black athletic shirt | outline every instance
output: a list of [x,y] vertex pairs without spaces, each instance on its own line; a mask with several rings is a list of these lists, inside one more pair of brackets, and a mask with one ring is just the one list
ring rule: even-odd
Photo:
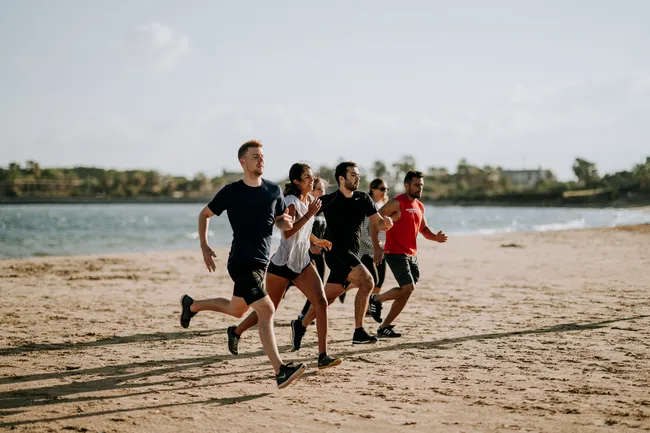
[[366,216],[369,217],[378,212],[375,204],[369,194],[364,192],[354,191],[352,197],[346,198],[339,190],[321,197],[322,204],[321,211],[325,216],[327,225],[326,239],[332,241],[332,248],[331,252],[335,254],[339,253],[344,254],[350,252],[358,256],[360,241],[361,226]]
[[218,217],[225,209],[233,231],[233,240],[229,255],[228,264],[246,262],[256,262],[268,264],[271,246],[271,238],[276,217],[284,213],[286,206],[280,185],[263,179],[260,187],[253,187],[246,185],[242,179],[224,186],[207,206]]

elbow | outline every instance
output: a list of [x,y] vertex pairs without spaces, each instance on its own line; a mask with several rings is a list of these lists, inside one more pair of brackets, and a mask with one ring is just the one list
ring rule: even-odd
[[199,216],[200,219],[208,219],[213,215],[214,215],[210,209],[207,206],[203,208],[200,213]]

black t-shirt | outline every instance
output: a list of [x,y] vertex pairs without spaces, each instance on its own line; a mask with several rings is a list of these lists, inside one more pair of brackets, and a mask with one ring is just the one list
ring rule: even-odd
[[334,192],[321,197],[322,204],[321,211],[325,215],[327,226],[326,239],[332,241],[332,254],[352,252],[351,253],[358,255],[360,243],[361,227],[365,217],[377,213],[377,208],[371,197],[365,192],[354,191],[352,197],[346,198],[338,189]]
[[252,187],[245,184],[243,180],[231,183],[222,188],[207,206],[218,217],[223,211],[227,211],[229,221],[233,230],[233,239],[228,261],[229,265],[235,262],[259,262],[268,265],[271,246],[271,239],[276,217],[284,213],[286,206],[280,186],[272,182],[263,179],[260,187]]

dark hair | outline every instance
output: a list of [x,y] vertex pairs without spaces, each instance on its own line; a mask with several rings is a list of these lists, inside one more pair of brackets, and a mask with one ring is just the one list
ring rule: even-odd
[[410,185],[412,179],[417,178],[421,179],[424,178],[424,174],[422,172],[414,170],[411,170],[406,173],[404,180],[404,183]]
[[292,195],[299,197],[302,192],[299,186],[293,181],[296,180],[299,182],[302,180],[302,176],[305,171],[311,168],[310,166],[304,163],[294,163],[291,167],[289,173],[289,181],[285,183],[284,194],[285,196]]
[[238,151],[238,159],[242,159],[246,153],[250,148],[259,148],[263,147],[262,143],[260,141],[256,140],[250,140],[245,143],[241,145]]
[[384,180],[380,178],[376,178],[370,183],[368,192],[371,196],[372,198],[372,191],[373,189],[377,189],[383,182],[384,184]]
[[347,169],[351,167],[353,168],[359,166],[354,162],[350,161],[346,161],[338,164],[335,169],[335,178],[337,183],[340,187],[340,183],[339,178],[341,176],[345,177],[347,173]]

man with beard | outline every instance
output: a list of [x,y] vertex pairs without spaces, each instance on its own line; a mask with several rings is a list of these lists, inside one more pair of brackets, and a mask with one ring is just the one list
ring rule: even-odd
[[[392,218],[380,216],[372,199],[367,193],[357,191],[360,179],[357,163],[349,161],[340,163],[335,170],[335,177],[339,187],[337,191],[321,197],[322,206],[321,211],[325,217],[327,226],[326,239],[332,242],[332,249],[324,255],[330,272],[325,289],[329,305],[340,295],[345,292],[350,284],[359,288],[355,300],[355,328],[352,344],[377,343],[377,338],[368,334],[363,327],[363,320],[368,307],[368,300],[374,285],[371,274],[361,262],[359,256],[361,226],[366,216],[370,217],[370,224],[378,230],[385,231],[392,227]],[[313,305],[302,319],[291,321],[292,333],[292,342],[294,350],[299,350],[307,326],[315,319],[315,311]]]
[[[417,236],[420,232],[426,239],[442,243],[447,242],[447,236],[441,231],[433,233],[427,225],[424,215],[424,204],[418,200],[422,194],[424,174],[418,171],[408,171],[404,180],[405,193],[399,195],[389,201],[379,211],[384,218],[389,217],[394,220],[394,227],[386,235],[386,240],[384,248],[379,245],[378,233],[376,229],[371,228],[371,235],[374,247],[374,258],[376,263],[381,263],[385,259],[393,274],[399,286],[383,293],[370,296],[370,311],[374,319],[382,324],[378,329],[377,336],[384,338],[398,338],[402,335],[394,329],[392,323],[404,308],[419,279],[419,270],[417,258]],[[390,311],[382,323],[381,314],[382,302],[393,300]]]
[[240,318],[252,307],[258,317],[258,329],[263,348],[274,368],[278,388],[284,388],[301,375],[307,367],[304,363],[294,364],[284,364],[280,357],[275,338],[273,326],[274,305],[267,293],[264,284],[266,271],[269,261],[273,225],[284,231],[292,229],[293,225],[280,186],[262,178],[264,167],[264,156],[261,143],[255,139],[242,144],[238,152],[238,158],[244,171],[244,179],[224,186],[201,212],[198,219],[198,231],[204,262],[210,273],[217,269],[213,258],[217,256],[208,243],[208,231],[209,219],[226,211],[233,231],[233,239],[228,259],[227,271],[234,283],[233,295],[231,299],[221,298],[194,300],[187,294],[181,298],[182,311],[180,321],[183,328],[189,327],[190,321],[198,312],[206,310],[214,311]]

